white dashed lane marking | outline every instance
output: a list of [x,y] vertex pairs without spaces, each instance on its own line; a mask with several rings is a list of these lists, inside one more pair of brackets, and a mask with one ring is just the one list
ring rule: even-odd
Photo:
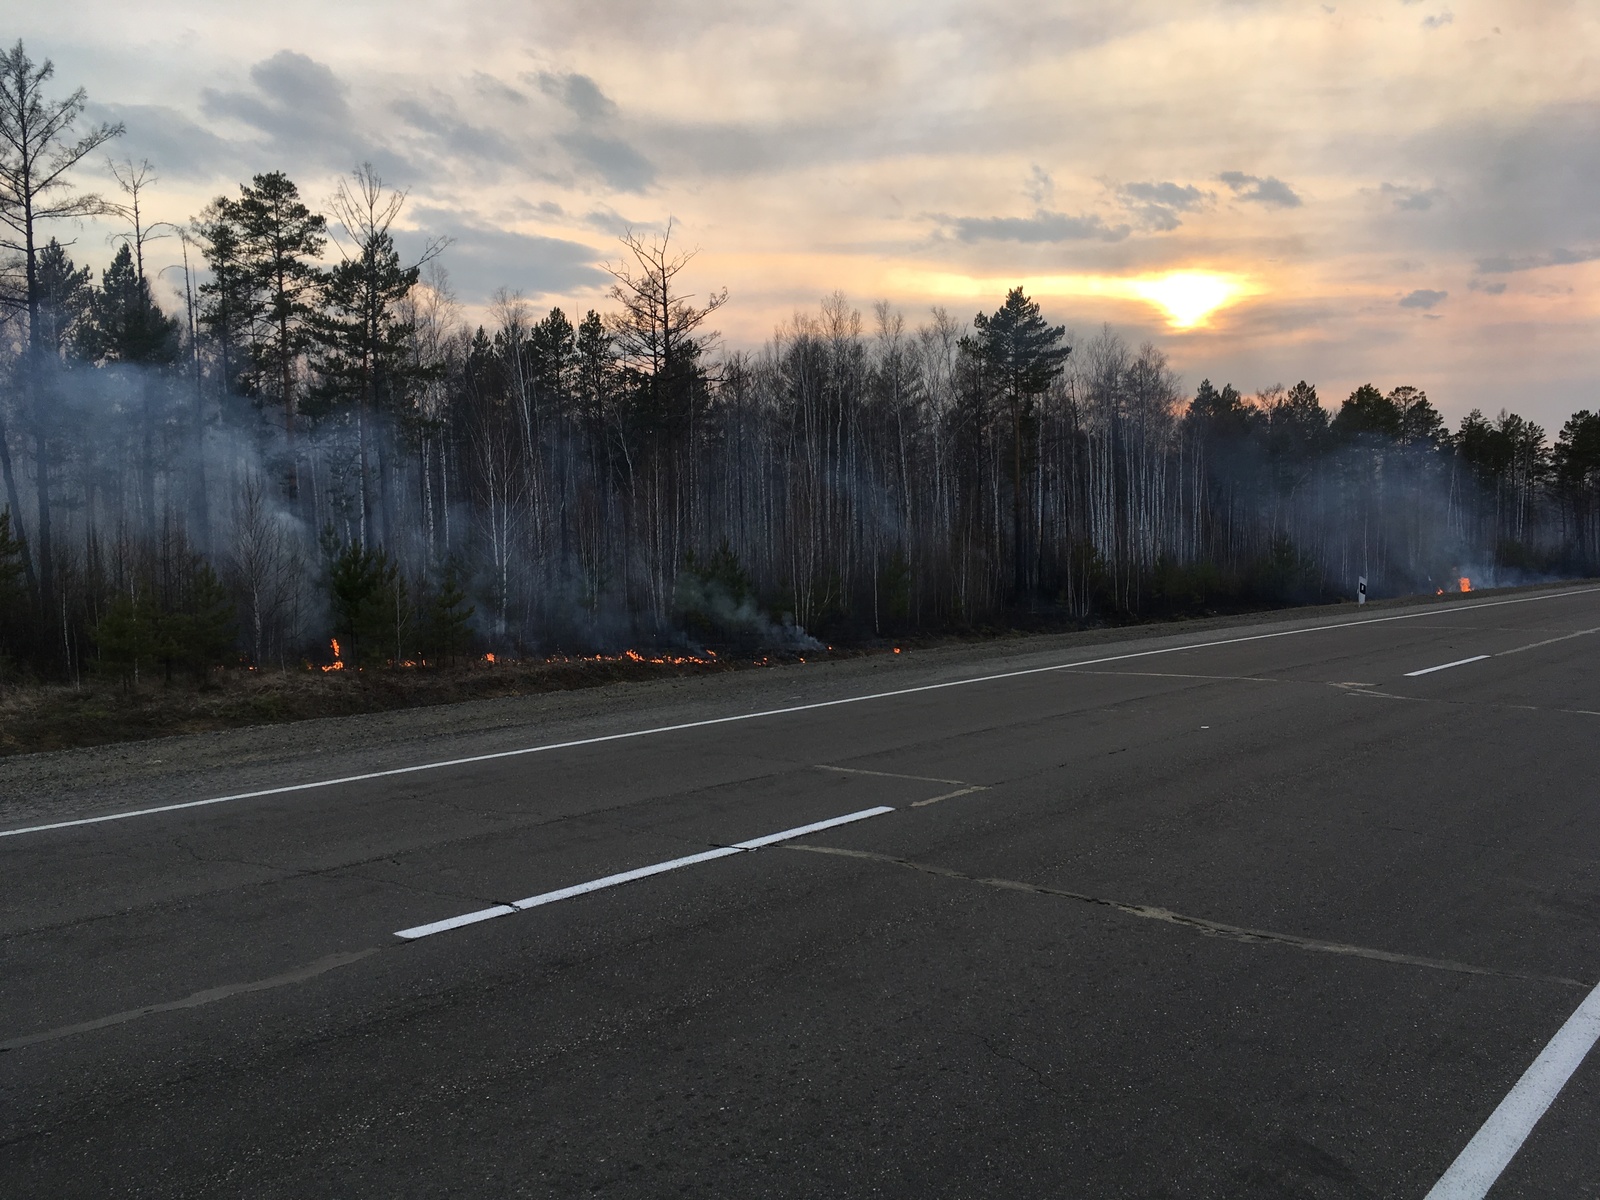
[[891,806],[878,806],[864,810],[755,838],[732,845],[657,863],[529,897],[399,931],[394,935],[403,939],[414,940],[459,928],[690,866],[756,850],[774,844],[895,811]]
[[1405,673],[1407,678],[1420,676],[1485,660],[1492,656],[1485,654],[1462,659],[1439,665]]

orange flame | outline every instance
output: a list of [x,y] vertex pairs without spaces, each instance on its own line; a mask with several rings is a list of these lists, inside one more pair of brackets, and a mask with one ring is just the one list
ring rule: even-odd
[[484,657],[484,661],[489,664],[493,664],[497,662],[496,657],[493,653],[486,653]]
[[1459,591],[1463,593],[1472,592],[1472,587],[1469,577],[1462,576],[1459,580]]
[[342,658],[342,652],[337,639],[330,639],[331,648],[335,661],[330,665],[321,666],[322,672],[340,671],[346,668]]
[[546,658],[546,662],[578,661],[583,662],[631,662],[656,665],[714,665],[717,660],[716,652],[709,650],[704,651],[704,657],[693,655],[674,655],[668,654],[647,656],[633,649],[628,649],[616,655],[597,654],[588,656],[578,655],[573,658],[566,656]]

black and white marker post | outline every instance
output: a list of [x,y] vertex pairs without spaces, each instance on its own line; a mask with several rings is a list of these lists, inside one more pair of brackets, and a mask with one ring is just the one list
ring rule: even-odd
[[1358,606],[1363,605],[1367,602],[1367,580],[1365,576],[1358,576],[1357,598],[1358,600]]

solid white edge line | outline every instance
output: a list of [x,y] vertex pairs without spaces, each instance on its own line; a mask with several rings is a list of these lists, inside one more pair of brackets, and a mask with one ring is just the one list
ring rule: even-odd
[[1528,597],[1461,604],[1380,618],[1371,618],[1148,650],[993,674],[812,703],[682,723],[402,767],[85,818],[0,830],[0,838],[85,826],[262,797],[292,793],[514,757],[846,705],[1139,658],[1398,621],[1451,614],[1485,608],[1549,600],[1600,592],[1600,588],[1582,588]]
[[1482,654],[1415,671],[1405,673],[1405,677],[1416,677],[1488,659],[1492,655]]
[[891,806],[879,806],[872,808],[734,844],[734,848],[740,850],[752,850],[787,840],[895,811]]
[[1482,1200],[1600,1036],[1600,987],[1596,987],[1570,1016],[1426,1196],[1425,1200]]
[[395,936],[409,940],[414,940],[497,917],[507,915],[704,862],[745,853],[773,843],[896,811],[892,806],[878,806],[732,845],[657,863],[529,897],[506,905],[501,905],[395,932]]

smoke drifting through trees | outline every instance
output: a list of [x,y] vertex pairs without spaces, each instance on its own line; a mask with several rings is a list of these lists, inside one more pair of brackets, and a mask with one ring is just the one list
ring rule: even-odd
[[[727,294],[689,295],[692,260],[671,237],[625,239],[609,313],[535,315],[515,294],[502,294],[484,326],[464,328],[441,265],[403,262],[390,235],[405,200],[363,166],[333,199],[331,225],[281,172],[265,173],[208,206],[183,233],[198,276],[184,276],[182,321],[160,311],[142,267],[151,171],[123,172],[129,234],[98,279],[38,227],[44,216],[112,210],[100,200],[64,193],[29,215],[18,155],[18,92],[47,80],[18,47],[6,57],[0,207],[17,261],[6,297],[0,441],[6,496],[0,526],[0,646],[14,664],[53,678],[99,667],[127,679],[228,661],[293,668],[338,640],[349,664],[451,660],[470,651],[526,655],[682,640],[809,647],[810,632],[841,636],[1175,611],[1346,595],[1360,572],[1378,594],[1431,589],[1466,573],[1488,584],[1600,566],[1600,415],[1576,413],[1555,441],[1515,414],[1470,415],[1452,435],[1419,390],[1360,388],[1331,416],[1308,383],[1245,396],[1203,381],[1190,398],[1156,346],[1130,347],[1108,328],[1082,339],[1050,326],[1019,289],[970,327],[939,308],[915,326],[885,303],[867,321],[839,294],[783,325],[760,352],[722,350],[708,324]],[[81,93],[61,106],[43,160],[67,166],[116,130],[72,138]]]

